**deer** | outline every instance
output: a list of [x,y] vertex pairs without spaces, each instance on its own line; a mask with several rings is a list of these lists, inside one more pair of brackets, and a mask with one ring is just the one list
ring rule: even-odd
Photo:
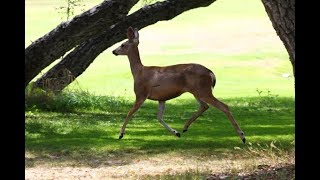
[[192,94],[199,104],[199,109],[193,114],[191,118],[186,121],[183,128],[183,132],[186,132],[191,124],[202,114],[208,109],[210,105],[223,112],[228,118],[244,144],[246,140],[244,133],[240,128],[230,111],[228,106],[213,96],[212,91],[216,83],[216,76],[211,70],[202,65],[194,63],[184,64],[179,64],[167,66],[144,66],[141,61],[138,48],[139,42],[139,34],[137,28],[133,29],[130,25],[127,30],[127,40],[111,52],[115,55],[125,55],[128,57],[132,75],[133,76],[134,84],[135,102],[127,115],[120,130],[119,139],[122,139],[125,133],[126,126],[133,115],[147,99],[151,100],[158,101],[158,106],[157,119],[166,129],[174,135],[180,138],[181,134],[176,130],[167,125],[163,120],[163,116],[165,109],[165,103],[166,101],[177,97],[187,92]]

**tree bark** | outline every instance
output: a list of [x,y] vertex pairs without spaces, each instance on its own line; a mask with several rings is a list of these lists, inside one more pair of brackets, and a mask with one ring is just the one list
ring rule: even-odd
[[28,84],[38,73],[57,59],[64,55],[65,53],[73,48],[77,45],[91,37],[97,34],[102,32],[102,30],[107,28],[113,24],[119,21],[127,15],[132,6],[138,2],[138,0],[105,0],[100,4],[81,14],[82,15],[75,16],[72,20],[62,23],[50,32],[45,35],[34,42],[29,46],[25,50],[25,88]]
[[118,23],[108,28],[102,33],[82,43],[77,47],[62,60],[36,81],[35,85],[47,90],[60,91],[73,81],[73,80],[84,72],[99,54],[112,45],[126,38],[126,29],[130,26],[141,29],[147,26],[163,20],[169,20],[190,9],[207,6],[213,3],[215,0],[169,0],[161,2],[157,2],[151,5],[145,6],[137,11],[128,16]]
[[295,0],[262,0],[262,2],[268,15],[277,34],[279,36],[288,52],[291,63],[293,68],[293,73],[295,77]]

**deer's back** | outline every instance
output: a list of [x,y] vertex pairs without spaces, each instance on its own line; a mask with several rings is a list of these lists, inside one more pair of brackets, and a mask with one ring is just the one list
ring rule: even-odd
[[149,99],[158,100],[166,100],[171,99],[180,95],[185,92],[189,92],[193,93],[200,89],[206,88],[211,90],[212,82],[212,71],[203,66],[199,64],[180,64],[176,65],[161,67],[154,66],[144,67],[143,74],[144,78],[142,78],[141,85],[138,81],[138,84],[134,84],[137,86],[144,85],[145,87],[150,93]]
[[180,64],[168,66],[158,67],[160,66],[146,66],[145,69],[146,71],[149,75],[154,74],[164,75],[169,74],[173,75],[174,74],[196,75],[207,75],[210,73],[212,73],[213,72],[204,66],[199,64],[189,63],[191,64]]

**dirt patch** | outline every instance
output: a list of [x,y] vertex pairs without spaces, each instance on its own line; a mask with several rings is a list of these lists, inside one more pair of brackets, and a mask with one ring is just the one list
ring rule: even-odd
[[258,166],[258,169],[251,173],[239,174],[240,175],[224,174],[214,174],[207,177],[206,180],[211,180],[230,179],[242,179],[240,180],[255,179],[265,180],[274,179],[295,179],[295,166],[296,165],[292,164],[291,165],[287,165],[280,167],[275,168],[275,167],[270,166],[266,165],[262,165]]
[[25,179],[29,180],[38,179],[141,179],[153,177],[167,176],[174,177],[177,175],[186,174],[194,174],[209,179],[221,179],[239,177],[242,179],[247,179],[253,177],[278,177],[279,173],[284,176],[294,177],[294,163],[283,165],[277,162],[272,162],[268,159],[254,158],[255,159],[246,158],[235,159],[219,158],[214,156],[210,157],[196,157],[157,155],[156,156],[139,158],[133,160],[129,163],[115,161],[112,163],[112,159],[104,159],[110,163],[103,163],[95,167],[91,166],[87,167],[75,164],[75,165],[62,166],[46,164],[39,164],[36,166],[30,167],[26,167],[25,172]]

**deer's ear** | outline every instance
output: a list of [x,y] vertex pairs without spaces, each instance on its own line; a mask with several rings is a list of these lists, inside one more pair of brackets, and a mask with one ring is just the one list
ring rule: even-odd
[[133,28],[130,26],[127,30],[127,36],[129,40],[135,39],[134,38],[135,36]]

